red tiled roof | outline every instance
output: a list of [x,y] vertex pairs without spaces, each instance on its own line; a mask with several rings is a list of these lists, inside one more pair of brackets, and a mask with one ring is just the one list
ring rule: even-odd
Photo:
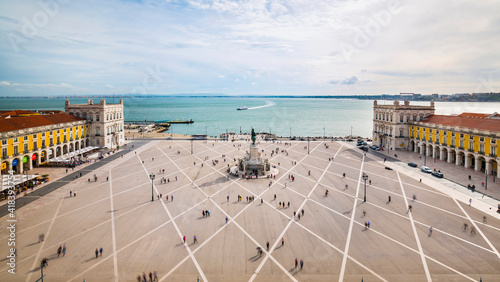
[[427,123],[431,123],[444,125],[451,126],[457,126],[472,129],[487,130],[491,131],[500,132],[500,119],[480,118],[478,116],[486,115],[487,118],[492,114],[482,114],[468,113],[464,113],[458,116],[436,115],[432,115],[425,118],[420,122]]
[[80,121],[85,119],[73,116],[63,112],[57,112],[53,114],[38,115],[24,116],[12,116],[8,119],[5,115],[0,117],[0,132],[4,132],[13,131],[21,129],[25,129],[35,127],[65,123]]
[[463,113],[457,116],[459,116],[459,117],[476,118],[486,118],[490,116],[492,114],[476,113]]

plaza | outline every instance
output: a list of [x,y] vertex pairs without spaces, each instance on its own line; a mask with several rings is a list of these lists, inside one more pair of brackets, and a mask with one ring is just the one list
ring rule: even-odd
[[[276,177],[252,179],[228,176],[228,167],[233,167],[248,149],[249,142],[192,141],[186,140],[146,140],[132,149],[135,141],[127,145],[128,153],[83,176],[67,182],[64,186],[16,210],[16,275],[10,274],[5,262],[0,269],[0,281],[36,281],[40,276],[40,260],[48,258],[48,266],[43,269],[46,281],[137,281],[137,276],[156,271],[160,281],[290,281],[420,281],[494,281],[500,278],[500,219],[495,207],[475,199],[470,204],[468,196],[450,191],[442,184],[414,170],[393,164],[344,142],[298,141],[260,142],[259,149],[280,172]],[[1,254],[8,255],[8,216],[3,216],[0,237]],[[57,256],[57,248],[64,245],[68,248],[65,255]],[[303,268],[294,266],[295,258],[304,262]],[[96,257],[95,250],[101,248],[104,254]],[[39,243],[39,234],[45,234],[45,239]],[[211,216],[203,216],[202,212],[208,210]],[[255,197],[255,201],[246,201],[251,196]],[[271,156],[272,149],[279,152]],[[369,175],[365,183],[363,174]],[[264,252],[258,255],[259,246]],[[364,227],[370,220],[370,228]]]

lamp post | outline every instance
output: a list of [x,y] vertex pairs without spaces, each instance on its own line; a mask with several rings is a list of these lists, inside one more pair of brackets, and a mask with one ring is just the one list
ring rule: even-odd
[[153,182],[155,178],[155,176],[152,172],[150,175],[150,178],[152,182],[152,201],[154,201],[154,186]]
[[290,126],[290,140],[292,136],[292,128]]
[[487,183],[488,177],[487,179],[488,173],[488,172],[485,168],[485,190],[487,190]]
[[325,130],[325,126],[323,127],[324,135],[323,133],[324,140],[324,142],[326,137]]
[[424,148],[424,166],[426,166],[426,145]]
[[368,175],[364,173],[363,172],[363,176],[362,177],[365,183],[364,184],[364,202],[366,202],[366,182],[368,179]]

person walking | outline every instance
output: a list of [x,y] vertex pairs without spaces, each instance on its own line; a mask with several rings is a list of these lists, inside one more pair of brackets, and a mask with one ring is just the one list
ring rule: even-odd
[[429,236],[433,235],[432,234],[433,228],[434,227],[430,226],[429,231]]
[[470,197],[469,202],[469,206],[471,206],[472,200]]
[[266,250],[269,251],[269,241],[267,241],[266,244]]
[[284,246],[284,240],[283,236],[281,240],[282,246]]
[[227,202],[229,202],[229,194],[227,197]]
[[62,251],[62,246],[59,246],[58,250],[57,248],[57,253],[58,257],[59,257]]
[[391,196],[388,196],[388,201],[390,204],[391,200]]
[[101,247],[99,250],[100,256],[102,257],[103,252],[103,248]]
[[300,261],[300,270],[302,270],[303,266],[304,263],[302,259]]
[[186,243],[186,236],[184,234],[183,239],[183,243]]
[[302,209],[301,211],[302,217],[304,214],[304,209]]
[[295,268],[299,267],[298,266],[298,260],[299,259],[295,258]]
[[196,243],[198,243],[196,235],[193,236],[194,241],[193,244]]
[[227,215],[225,219],[227,225],[228,222],[228,218]]
[[64,243],[62,251],[63,256],[64,258],[66,251],[66,247]]
[[95,255],[97,259],[98,257],[99,252],[97,248],[95,250]]

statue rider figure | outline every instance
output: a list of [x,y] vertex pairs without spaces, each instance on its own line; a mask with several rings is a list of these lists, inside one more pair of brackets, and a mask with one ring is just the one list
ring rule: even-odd
[[252,127],[251,136],[252,144],[255,145],[256,137],[256,135],[254,130]]

